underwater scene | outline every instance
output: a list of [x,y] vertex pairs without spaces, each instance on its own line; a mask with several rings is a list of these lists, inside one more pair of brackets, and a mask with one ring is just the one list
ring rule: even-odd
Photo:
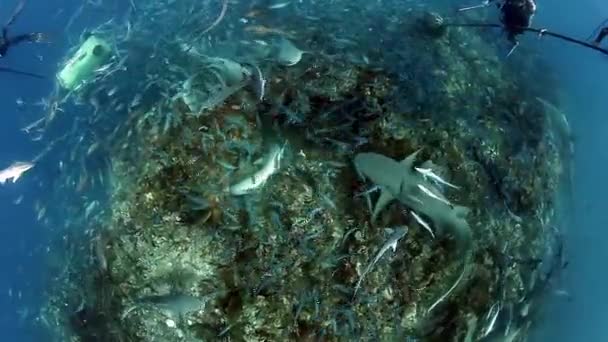
[[[380,0],[91,0],[72,2],[70,10],[48,11],[62,20],[55,38],[34,32],[21,39],[34,44],[16,47],[9,24],[33,5],[18,0],[2,5],[4,16],[9,18],[0,45],[16,55],[41,44],[54,51],[57,62],[43,72],[6,66],[9,77],[26,77],[33,88],[37,78],[46,77],[47,86],[36,100],[18,98],[20,132],[34,147],[4,158],[0,178],[8,207],[21,207],[31,217],[44,244],[34,252],[43,259],[35,272],[38,304],[18,304],[24,294],[11,284],[6,301],[15,304],[19,323],[37,337],[8,339],[8,341],[526,341],[546,315],[546,301],[571,299],[561,279],[568,263],[564,233],[572,223],[575,143],[560,74],[536,42],[541,39],[575,45],[591,54],[608,54],[603,40],[608,28],[599,27],[589,40],[575,38],[533,25],[536,6],[533,0],[467,1]],[[48,27],[30,20],[24,30]]]

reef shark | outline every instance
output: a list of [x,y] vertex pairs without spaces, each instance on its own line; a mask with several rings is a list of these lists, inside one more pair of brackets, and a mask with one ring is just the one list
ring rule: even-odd
[[15,162],[5,169],[0,171],[0,184],[4,184],[8,180],[12,180],[13,184],[18,180],[23,173],[34,167],[34,164],[29,162]]
[[435,186],[423,174],[416,172],[413,165],[419,151],[416,151],[400,162],[380,154],[374,153],[361,153],[356,155],[354,159],[355,168],[359,175],[368,179],[381,189],[381,193],[374,206],[371,221],[375,222],[379,214],[387,205],[396,200],[419,214],[423,214],[431,220],[438,233],[448,233],[453,235],[462,249],[466,250],[470,247],[471,239],[471,231],[466,219],[469,209],[465,207],[451,204]]
[[[458,258],[462,261],[463,269],[452,285],[427,308],[427,314],[444,302],[462,282],[471,271],[474,265],[471,261],[472,253],[472,232],[466,220],[469,209],[462,206],[453,205],[443,195],[427,178],[424,174],[415,170],[414,165],[419,149],[400,162],[393,159],[377,153],[361,153],[356,155],[354,159],[354,166],[360,176],[368,179],[381,189],[381,193],[372,210],[372,224],[381,211],[393,200],[397,200],[409,208],[414,213],[421,213],[427,216],[433,222],[435,229],[439,234],[446,233],[450,234],[455,238],[458,249]],[[427,165],[432,164],[427,161],[423,166]]]

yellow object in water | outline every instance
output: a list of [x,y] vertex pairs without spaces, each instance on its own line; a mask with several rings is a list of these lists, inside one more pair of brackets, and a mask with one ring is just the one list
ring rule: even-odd
[[92,34],[84,42],[72,58],[66,64],[57,76],[60,84],[64,89],[73,90],[84,81],[88,80],[93,75],[94,71],[108,61],[111,55],[111,49],[108,43]]

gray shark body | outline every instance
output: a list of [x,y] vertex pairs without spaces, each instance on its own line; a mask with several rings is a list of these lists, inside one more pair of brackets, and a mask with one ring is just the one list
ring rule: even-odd
[[[381,211],[392,201],[397,200],[417,213],[426,215],[432,222],[436,231],[440,234],[448,233],[453,235],[462,247],[468,248],[471,238],[470,228],[466,220],[466,216],[469,211],[466,207],[450,204],[440,191],[420,173],[415,171],[413,166],[417,153],[417,151],[400,162],[380,154],[374,153],[359,153],[354,160],[355,168],[360,175],[368,179],[382,190],[379,198],[374,206],[372,216],[372,223],[376,220]],[[429,196],[428,191],[432,192],[434,196]]]
[[414,212],[425,215],[431,220],[438,235],[452,235],[457,243],[458,257],[462,262],[463,267],[462,271],[449,288],[428,307],[427,314],[447,300],[464,281],[470,273],[473,265],[471,261],[472,251],[472,235],[470,227],[466,219],[469,209],[465,207],[451,204],[437,188],[423,174],[415,170],[413,165],[418,152],[415,152],[400,162],[388,157],[375,153],[361,153],[356,155],[354,161],[355,167],[359,175],[368,179],[381,189],[381,193],[373,208],[372,215],[372,223],[376,220],[380,212],[393,200],[397,200]]

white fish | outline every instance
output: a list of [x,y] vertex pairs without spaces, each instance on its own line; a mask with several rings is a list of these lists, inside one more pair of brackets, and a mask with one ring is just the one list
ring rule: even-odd
[[115,95],[119,88],[120,87],[116,86],[112,88],[107,92],[107,94],[110,98],[111,97],[114,95]]
[[485,337],[491,333],[494,329],[498,316],[501,312],[501,308],[500,304],[496,303],[490,308],[490,309],[486,317],[486,320],[488,320],[488,324],[484,330],[482,334],[482,338]]
[[381,190],[379,186],[374,186],[369,189],[355,194],[354,197],[366,196],[370,194],[371,193],[375,192],[379,190]]
[[281,64],[285,66],[291,66],[295,65],[300,62],[304,53],[308,52],[301,50],[297,47],[289,40],[283,37],[278,44],[276,56],[276,60]]
[[434,193],[429,189],[424,186],[425,185],[418,184],[418,188],[424,192],[427,195],[451,207],[452,207],[452,205],[449,201]]
[[46,207],[43,207],[39,209],[37,213],[37,221],[39,221],[45,216],[46,212]]
[[389,238],[381,248],[374,258],[372,262],[368,265],[361,275],[356,285],[353,296],[355,296],[364,278],[369,272],[372,268],[389,249],[393,249],[393,254],[396,250],[398,241],[406,235],[408,231],[408,226],[401,226],[397,227]]
[[416,212],[412,211],[411,212],[412,216],[414,217],[416,221],[426,229],[430,233],[433,238],[435,238],[435,236],[429,224],[420,217]]
[[94,200],[87,205],[85,209],[85,219],[87,219],[96,208],[98,206],[99,202],[96,200]]
[[266,46],[270,45],[265,41],[257,39],[255,40],[253,40],[253,42],[259,45]]
[[566,290],[562,289],[558,289],[553,292],[554,295],[559,297],[563,297],[569,300],[570,298],[571,300],[571,294]]
[[142,94],[141,93],[137,93],[129,105],[129,108],[132,108],[138,106],[141,102],[142,98]]
[[115,63],[113,62],[109,62],[111,63],[107,63],[98,68],[94,70],[94,72],[100,74],[106,72],[112,67],[113,67]]
[[29,162],[15,162],[7,168],[1,171],[0,172],[0,184],[4,184],[8,180],[12,180],[13,184],[18,180],[23,173],[34,167],[34,164]]
[[439,298],[427,309],[427,314],[429,313],[449,296],[451,293],[458,285],[462,280],[467,270],[466,265],[465,267],[460,275],[453,285],[450,288],[450,289]]
[[251,68],[252,74],[251,78],[256,95],[258,101],[263,101],[265,94],[265,88],[267,81],[264,77],[262,71],[257,65],[253,64],[248,64]]
[[86,154],[88,156],[92,154],[94,152],[99,148],[100,144],[99,142],[95,142],[87,149]]
[[275,10],[275,9],[279,9],[283,8],[287,6],[292,2],[290,1],[284,1],[286,2],[281,2],[273,4],[269,6],[268,5],[268,9]]
[[432,169],[428,168],[423,168],[415,167],[415,170],[422,174],[425,178],[430,178],[437,182],[453,188],[455,189],[459,189],[461,188],[448,182],[444,180],[439,176],[435,173],[434,173]]
[[29,124],[25,127],[24,126],[21,130],[27,133],[28,133],[39,126],[44,122],[46,118],[44,117],[41,118]]
[[265,183],[273,174],[277,172],[280,167],[280,162],[283,156],[285,144],[283,146],[273,145],[267,158],[266,161],[260,170],[233,185],[228,188],[230,194],[237,196],[249,194],[265,184]]

